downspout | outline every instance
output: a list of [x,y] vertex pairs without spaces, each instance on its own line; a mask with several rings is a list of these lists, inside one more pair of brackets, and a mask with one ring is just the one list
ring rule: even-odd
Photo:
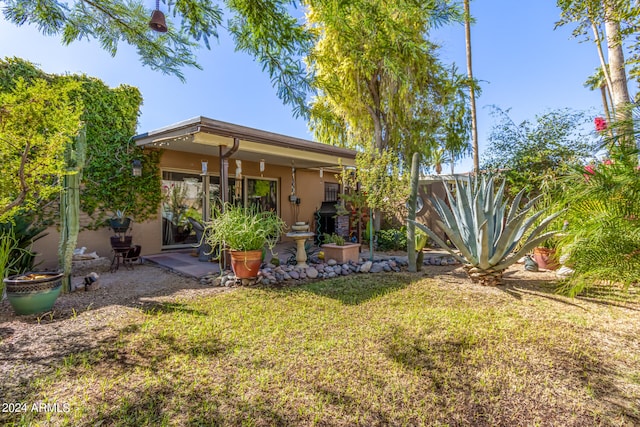
[[[220,170],[220,183],[221,201],[222,203],[221,210],[224,211],[226,202],[228,201],[228,159],[239,149],[239,139],[235,137],[233,139],[233,146],[225,151],[224,147],[220,144],[219,148]],[[220,260],[220,273],[227,268],[226,257],[221,247]]]
[[220,189],[222,205],[222,209],[224,212],[225,204],[228,200],[228,161],[229,157],[233,155],[237,151],[239,147],[239,139],[234,137],[233,140],[233,146],[225,151],[224,149],[225,147],[221,145],[219,147],[220,171]]

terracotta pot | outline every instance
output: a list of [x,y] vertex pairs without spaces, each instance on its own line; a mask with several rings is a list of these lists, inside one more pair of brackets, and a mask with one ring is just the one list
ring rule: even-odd
[[237,278],[253,278],[257,277],[262,261],[262,250],[244,251],[235,251],[229,251],[231,256],[231,266]]
[[550,270],[556,270],[559,266],[555,258],[555,249],[551,249],[542,247],[535,247],[534,250],[534,259],[538,265],[539,268]]

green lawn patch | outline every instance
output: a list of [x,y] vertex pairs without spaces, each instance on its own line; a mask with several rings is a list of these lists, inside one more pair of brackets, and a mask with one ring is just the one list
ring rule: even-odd
[[[451,286],[436,279],[406,274],[382,275],[378,274],[329,280],[286,289],[242,288],[212,297],[161,304],[147,309],[141,322],[121,325],[118,338],[101,343],[98,350],[68,355],[55,374],[42,377],[19,397],[23,401],[67,402],[72,410],[66,413],[25,413],[21,422],[36,425],[146,425],[364,425],[626,425],[640,424],[640,325],[638,308],[567,299],[530,289],[485,288],[473,285]],[[4,422],[19,422],[15,414],[0,414]]]

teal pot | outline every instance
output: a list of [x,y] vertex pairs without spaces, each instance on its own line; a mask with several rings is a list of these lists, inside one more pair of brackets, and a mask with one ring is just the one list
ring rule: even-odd
[[113,218],[109,220],[109,224],[112,229],[115,233],[123,233],[127,232],[130,227],[131,222],[131,218],[127,217],[128,218]]
[[34,272],[18,275],[14,275],[4,279],[7,297],[15,312],[20,315],[26,315],[50,311],[61,291],[63,273],[45,272]]

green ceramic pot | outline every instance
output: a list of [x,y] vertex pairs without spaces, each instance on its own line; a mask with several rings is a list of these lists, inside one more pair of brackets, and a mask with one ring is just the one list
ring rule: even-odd
[[61,290],[63,273],[45,272],[34,272],[23,274],[10,276],[4,279],[7,297],[16,314],[23,315],[45,312],[51,310]]

